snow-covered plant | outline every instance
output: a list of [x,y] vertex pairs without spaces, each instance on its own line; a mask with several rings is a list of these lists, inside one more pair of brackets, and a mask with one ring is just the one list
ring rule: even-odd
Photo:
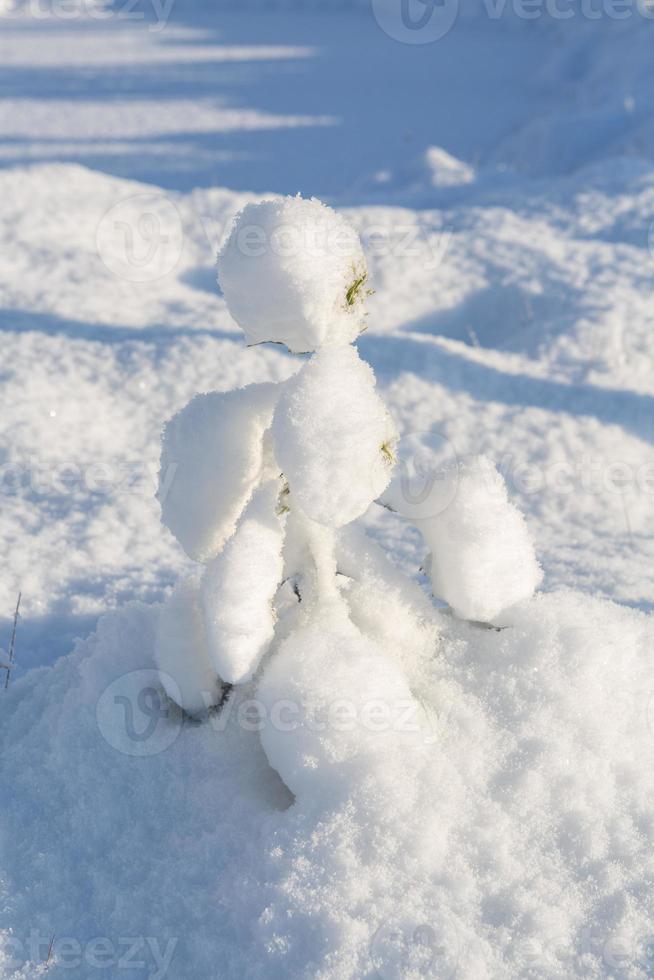
[[[166,425],[163,438],[160,496],[162,518],[190,557],[206,567],[178,585],[164,607],[158,628],[157,657],[164,685],[187,713],[198,714],[223,700],[225,686],[253,683],[270,719],[280,703],[295,705],[294,725],[265,724],[261,738],[270,762],[294,794],[338,793],[339,788],[376,767],[383,770],[392,754],[421,750],[413,727],[396,724],[401,716],[420,719],[422,666],[437,653],[439,614],[418,585],[401,575],[355,521],[387,490],[386,505],[403,513],[401,494],[390,485],[399,436],[376,387],[374,373],[351,344],[364,327],[367,269],[358,236],[342,217],[319,202],[296,197],[248,205],[238,216],[219,257],[219,280],[228,308],[251,344],[272,341],[311,355],[287,382],[255,384],[230,392],[198,395]],[[412,515],[432,551],[430,562],[434,591],[465,619],[492,620],[508,606],[532,594],[540,574],[522,517],[508,501],[502,479],[489,461],[476,458],[453,473],[443,471],[440,481],[458,480],[450,507]],[[384,706],[387,725],[361,723],[371,704]],[[335,703],[345,701],[351,725],[331,723]]]

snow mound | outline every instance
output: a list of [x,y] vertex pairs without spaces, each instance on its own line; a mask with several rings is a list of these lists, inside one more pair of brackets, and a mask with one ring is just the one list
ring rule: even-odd
[[163,435],[158,494],[163,522],[176,537],[188,555],[196,561],[207,562],[217,555],[234,530],[236,523],[255,487],[264,474],[267,463],[263,435],[270,424],[279,389],[275,383],[261,383],[224,393],[214,392],[198,395],[167,423]]
[[365,296],[366,262],[357,234],[342,216],[317,200],[286,197],[248,205],[237,215],[233,228],[218,258],[219,282],[231,314],[244,331],[249,345],[270,341],[284,344],[293,352],[309,352],[323,346],[351,343],[364,328],[363,303]]
[[424,171],[432,187],[454,187],[472,183],[475,179],[475,172],[473,167],[453,156],[442,148],[437,146],[432,146],[425,151],[422,159]]
[[[253,687],[243,684],[205,725],[194,725],[170,709],[148,715],[140,708],[140,672],[152,672],[156,610],[134,606],[104,617],[96,634],[48,671],[34,671],[15,682],[5,696],[0,737],[0,779],[12,784],[12,805],[4,810],[0,876],[3,913],[0,978],[13,980],[28,960],[41,964],[53,933],[55,963],[70,955],[62,940],[73,935],[84,952],[98,935],[108,937],[117,963],[121,937],[147,937],[138,949],[150,972],[168,955],[169,975],[194,980],[214,975],[218,955],[224,977],[344,980],[421,976],[598,978],[616,974],[635,980],[651,976],[654,859],[649,842],[654,828],[651,709],[654,678],[652,618],[608,603],[564,593],[539,596],[512,611],[502,632],[472,627],[439,613],[442,643],[425,666],[417,695],[433,723],[411,750],[396,754],[386,731],[378,734],[390,751],[329,759],[339,777],[333,801],[311,778],[317,735],[293,732],[300,790],[306,779],[317,796],[300,793],[294,805],[261,749],[259,732],[251,722]],[[378,681],[379,658],[370,656],[355,702],[391,683],[392,668]],[[325,649],[323,690],[342,697]],[[258,727],[271,752],[277,734],[267,713]],[[354,673],[364,666],[364,654],[349,631]],[[65,973],[76,980],[89,976],[84,959]],[[31,934],[43,937],[40,956],[32,956]],[[83,860],[85,875],[69,874]],[[137,743],[141,758],[126,751]]]
[[315,354],[295,377],[287,382],[271,424],[276,457],[302,510],[313,520],[332,527],[339,527],[359,517],[385,488],[389,482],[393,460],[393,448],[398,437],[391,417],[375,389],[374,373],[352,347],[326,349]]

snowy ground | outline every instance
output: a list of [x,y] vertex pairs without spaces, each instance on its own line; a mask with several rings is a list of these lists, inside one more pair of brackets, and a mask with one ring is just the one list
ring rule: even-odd
[[[133,960],[103,975],[150,977],[172,941],[169,977],[521,976],[651,976],[652,798],[648,704],[654,689],[649,612],[654,605],[654,378],[651,227],[654,220],[653,26],[645,19],[525,23],[466,15],[435,44],[407,45],[385,35],[367,8],[246,10],[180,3],[164,28],[122,18],[36,17],[33,10],[0,19],[0,326],[3,338],[0,533],[6,558],[0,589],[4,647],[18,590],[23,596],[14,681],[0,700],[2,799],[0,839],[0,977],[13,977],[24,960],[44,961],[52,934],[88,947],[93,937],[149,937]],[[294,361],[279,348],[246,349],[214,282],[213,257],[235,210],[258,195],[299,191],[341,206],[363,236],[376,288],[360,347],[408,444],[456,455],[483,450],[495,460],[530,524],[545,573],[543,591],[577,590],[539,599],[500,639],[445,623],[446,655],[431,679],[447,734],[434,747],[433,771],[406,834],[380,829],[379,860],[372,858],[353,812],[312,813],[293,806],[252,736],[230,722],[223,734],[174,722],[170,750],[142,760],[116,752],[99,734],[95,706],[105,687],[127,671],[151,667],[151,628],[155,603],[188,563],[161,524],[154,494],[161,424],[196,392],[288,376]],[[416,576],[424,553],[418,535],[373,507],[366,520],[397,563]],[[387,946],[397,932],[415,953],[414,931],[426,925],[447,953],[408,969]],[[65,965],[60,950],[52,976],[103,976],[98,962]],[[95,637],[73,647],[110,608]],[[29,933],[46,938],[35,954]]]

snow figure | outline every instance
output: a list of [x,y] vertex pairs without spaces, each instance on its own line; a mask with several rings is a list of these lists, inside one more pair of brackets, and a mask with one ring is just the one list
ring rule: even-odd
[[[356,522],[390,485],[398,438],[395,426],[376,388],[374,373],[351,344],[363,329],[367,271],[359,239],[343,218],[318,201],[295,197],[249,204],[238,216],[219,257],[219,280],[228,308],[251,344],[272,341],[309,356],[288,381],[196,396],[164,429],[159,496],[163,520],[192,559],[206,567],[177,587],[162,611],[157,638],[157,659],[164,686],[189,714],[199,714],[224,701],[227,686],[253,683],[266,716],[260,737],[270,762],[296,797],[333,800],[348,787],[405,764],[425,743],[421,687],[422,666],[437,653],[439,614],[420,587],[400,574]],[[420,513],[415,521],[432,550],[431,567],[434,589],[463,618],[490,619],[534,590],[539,572],[524,522],[507,499],[501,478],[487,461],[476,460],[461,471],[452,507],[435,517]]]

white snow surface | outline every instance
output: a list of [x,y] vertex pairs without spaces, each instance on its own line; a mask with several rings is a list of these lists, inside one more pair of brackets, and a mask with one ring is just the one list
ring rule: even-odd
[[403,756],[413,754],[418,769],[423,735],[417,722],[419,707],[398,664],[378,651],[374,643],[353,625],[343,603],[326,603],[302,613],[293,633],[285,639],[264,670],[257,691],[267,722],[262,729],[262,741],[268,760],[301,804],[330,809],[338,800],[348,806],[374,790],[382,797],[376,801],[383,810],[387,805],[381,788],[393,781]]
[[[435,44],[402,44],[383,32],[366,5],[300,4],[255,12],[187,1],[175,6],[164,29],[122,17],[40,18],[26,2],[1,21],[0,268],[2,509],[1,647],[7,649],[18,590],[23,590],[13,679],[0,694],[0,978],[96,977],[312,979],[652,977],[654,791],[652,766],[654,401],[651,226],[654,213],[653,29],[646,18],[523,22],[509,5],[498,20],[466,3],[453,30]],[[418,728],[394,740],[381,731],[389,763],[312,788],[309,750],[299,744],[288,765],[299,776],[294,800],[262,750],[279,739],[249,682],[199,724],[165,701],[155,653],[163,600],[191,563],[161,525],[156,493],[161,426],[197,393],[285,380],[305,364],[278,347],[247,348],[215,284],[215,258],[236,213],[249,203],[297,192],[326,199],[359,231],[374,288],[358,350],[375,369],[378,390],[414,458],[406,477],[414,501],[424,488],[423,467],[483,453],[493,461],[526,519],[544,575],[540,593],[502,614],[498,630],[472,626],[435,607],[420,571],[427,550],[417,529],[374,505],[363,516],[369,539],[351,525],[336,534],[340,590],[349,612],[342,639],[356,653],[364,630],[390,677],[397,668],[422,711]],[[289,586],[262,674],[283,649],[297,656],[289,628],[301,611]],[[324,691],[339,690],[320,634],[306,637],[324,665]],[[206,516],[198,502],[184,512],[204,534]]]
[[[413,933],[424,927],[429,954],[453,975],[502,977],[531,971],[537,976],[607,976],[607,957],[621,957],[623,976],[645,978],[651,969],[652,859],[650,840],[654,819],[648,699],[652,687],[651,624],[644,614],[576,594],[558,592],[529,602],[500,633],[472,628],[442,616],[440,653],[426,661],[418,694],[432,713],[420,746],[397,760],[393,748],[373,778],[352,780],[357,792],[344,800],[343,783],[327,799],[319,786],[294,804],[261,751],[260,740],[278,736],[276,729],[258,731],[252,720],[253,692],[243,685],[212,724],[193,725],[175,714],[157,718],[146,759],[124,754],[110,743],[131,745],[115,714],[116,732],[98,725],[97,700],[106,691],[126,698],[140,689],[132,671],[149,666],[157,610],[134,605],[103,618],[97,634],[51,668],[33,672],[10,690],[0,743],[3,786],[11,785],[10,805],[3,809],[4,912],[5,954],[28,953],[29,928],[47,944],[52,934],[75,937],[85,948],[94,937],[149,937],[162,952],[174,941],[172,977],[213,976],[217,948],[225,976],[286,977],[418,976],[425,950]],[[26,860],[41,867],[38,896],[19,888],[27,873]],[[150,718],[137,710],[133,725],[141,732]],[[43,792],[44,750],[47,754],[48,792]],[[152,949],[144,944],[141,953],[152,970]],[[413,974],[405,966],[412,955],[418,961]],[[88,976],[85,967],[70,970],[71,976]],[[351,738],[345,744],[356,751],[360,740]],[[305,638],[323,644],[323,633]],[[315,661],[300,657],[304,671]]]

